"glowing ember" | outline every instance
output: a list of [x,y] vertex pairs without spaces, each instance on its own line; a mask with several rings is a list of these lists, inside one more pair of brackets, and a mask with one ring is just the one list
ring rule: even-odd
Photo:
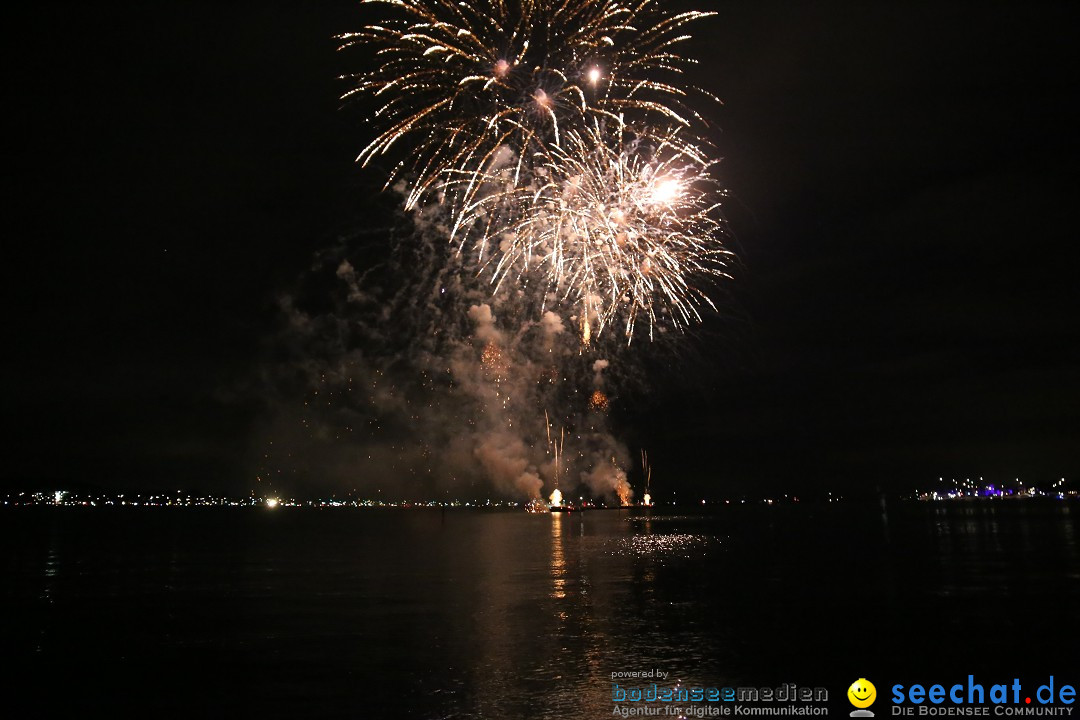
[[499,380],[505,376],[509,369],[509,363],[499,346],[492,342],[488,342],[485,346],[481,354],[481,362],[484,368],[495,380]]
[[608,397],[601,390],[595,390],[592,394],[589,401],[589,409],[595,412],[607,412],[609,405]]
[[548,506],[544,503],[542,499],[538,497],[531,500],[526,506],[526,511],[530,513],[540,513],[549,512]]

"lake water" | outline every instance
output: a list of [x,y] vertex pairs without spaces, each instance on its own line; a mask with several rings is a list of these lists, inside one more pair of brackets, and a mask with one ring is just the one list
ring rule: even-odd
[[876,678],[880,694],[895,682],[963,680],[970,672],[993,681],[1044,674],[1079,681],[1080,507],[1070,502],[1004,502],[962,503],[735,505],[707,510],[601,511],[552,516],[463,510],[160,509],[17,508],[2,511],[5,686],[34,700],[38,717],[99,709],[124,717],[241,715],[245,717],[558,718],[611,717],[613,672],[658,669],[687,685],[827,686],[837,716],[848,684],[858,677]]

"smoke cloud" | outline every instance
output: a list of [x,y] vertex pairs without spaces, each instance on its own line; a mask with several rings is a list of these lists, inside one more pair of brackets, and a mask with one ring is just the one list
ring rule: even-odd
[[386,234],[392,243],[387,261],[373,262],[363,244],[345,240],[318,255],[294,290],[280,299],[281,329],[268,349],[259,391],[267,418],[254,443],[254,474],[261,489],[284,493],[316,490],[387,499],[435,499],[495,496],[538,503],[560,484],[564,492],[586,493],[609,502],[628,502],[632,495],[626,475],[630,453],[611,431],[607,409],[594,406],[592,392],[608,384],[622,343],[595,341],[586,349],[572,319],[575,315],[550,297],[537,298],[518,285],[494,292],[485,280],[483,261],[456,251],[440,208],[431,206],[405,215]]

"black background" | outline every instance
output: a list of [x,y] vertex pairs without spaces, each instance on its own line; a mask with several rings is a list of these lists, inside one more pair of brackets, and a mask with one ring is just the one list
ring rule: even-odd
[[[708,3],[719,14],[700,29],[693,50],[703,61],[698,81],[725,101],[713,116],[739,266],[728,314],[709,323],[696,340],[697,370],[651,377],[652,395],[626,404],[619,421],[631,441],[646,441],[672,487],[717,494],[757,487],[802,491],[875,486],[910,487],[942,475],[1051,481],[1077,472],[1080,334],[1075,313],[1074,234],[1076,95],[1075,13],[1066,2],[778,3],[756,1]],[[8,332],[3,405],[7,456],[0,472],[7,487],[82,480],[108,487],[246,489],[253,479],[246,459],[260,404],[244,394],[278,318],[275,300],[309,264],[312,253],[385,211],[373,197],[381,179],[351,164],[367,135],[355,110],[339,110],[340,74],[354,70],[330,36],[363,25],[366,11],[356,3],[133,3],[39,3],[10,19],[6,56],[8,215],[4,267]]]

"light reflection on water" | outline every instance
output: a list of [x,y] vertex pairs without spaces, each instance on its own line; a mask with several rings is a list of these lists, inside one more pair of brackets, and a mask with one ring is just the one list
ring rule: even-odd
[[[197,686],[220,707],[255,708],[265,716],[351,712],[367,718],[375,707],[395,708],[399,717],[595,717],[611,715],[611,672],[659,667],[686,684],[834,683],[854,657],[867,658],[879,672],[938,666],[970,672],[1025,647],[1033,631],[1079,640],[1072,625],[1057,627],[1052,618],[1069,616],[1080,597],[1074,508],[1062,503],[910,504],[888,506],[739,508],[704,515],[599,511],[541,516],[512,513],[291,512],[165,511],[4,515],[6,611],[26,621],[5,630],[4,643],[35,677],[62,673],[89,693],[115,675],[139,680],[132,702],[148,712],[188,707],[197,700],[169,694],[174,684]],[[874,644],[843,631],[853,616],[870,619]],[[1011,610],[1024,604],[1040,608],[1034,621]],[[990,623],[994,634],[971,630]]]
[[694,556],[706,557],[709,544],[720,542],[715,537],[678,533],[674,534],[641,535],[611,543],[612,547],[609,553],[613,555],[627,555],[660,560],[666,557],[677,557],[686,558]]

